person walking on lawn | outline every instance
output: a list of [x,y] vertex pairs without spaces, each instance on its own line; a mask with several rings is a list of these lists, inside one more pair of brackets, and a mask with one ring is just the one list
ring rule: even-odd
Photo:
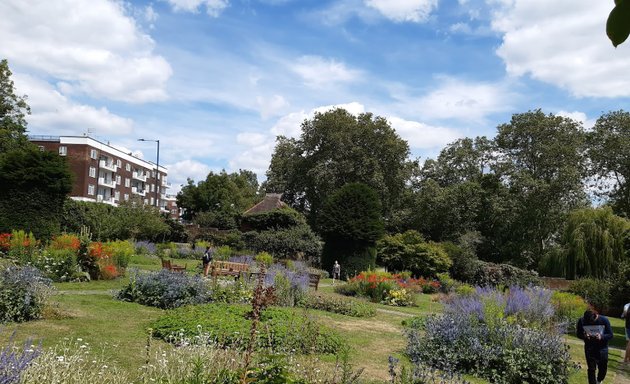
[[604,316],[599,315],[595,310],[587,310],[577,324],[577,337],[584,340],[584,346],[587,365],[587,371],[589,384],[597,384],[602,382],[606,377],[608,361],[608,341],[612,339],[613,335],[609,320]]
[[203,277],[207,277],[210,267],[210,263],[212,262],[213,258],[213,252],[212,247],[208,246],[205,251],[202,258],[203,268]]

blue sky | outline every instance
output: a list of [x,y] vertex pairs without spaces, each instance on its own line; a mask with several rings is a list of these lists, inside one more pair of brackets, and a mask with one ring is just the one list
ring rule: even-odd
[[462,136],[493,135],[497,125],[508,122],[512,114],[538,108],[580,120],[588,129],[603,112],[626,108],[630,97],[630,44],[614,49],[604,34],[605,19],[613,6],[613,1],[569,0],[182,0],[142,1],[76,0],[34,1],[6,0],[1,2],[0,57],[8,59],[19,94],[26,94],[33,111],[28,121],[30,134],[79,135],[86,133],[154,161],[155,144],[135,141],[140,137],[161,140],[160,163],[168,167],[170,181],[177,186],[187,179],[202,180],[209,171],[251,169],[263,179],[277,135],[299,136],[301,122],[316,112],[340,105],[355,113],[368,111],[385,117],[410,145],[413,157],[434,157],[444,145]]

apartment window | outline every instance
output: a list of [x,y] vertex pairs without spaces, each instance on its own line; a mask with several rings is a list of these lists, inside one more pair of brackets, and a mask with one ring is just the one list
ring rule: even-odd
[[96,168],[91,166],[89,168],[89,176],[95,178],[96,176]]
[[150,205],[153,206],[154,204],[154,199],[152,196],[150,199]]
[[88,187],[88,195],[94,195],[95,193],[95,186],[91,184],[89,184]]
[[116,182],[117,184],[121,184],[121,181],[122,179],[120,175],[116,175]]
[[129,163],[126,163],[126,168],[125,166],[126,171],[129,171],[127,172],[131,171],[131,167]]
[[68,155],[67,154],[67,147],[65,146],[60,146],[59,149],[59,155],[64,156]]
[[119,191],[115,191],[114,196],[115,200],[118,200],[116,201],[120,200],[120,193]]
[[129,201],[129,194],[124,194],[124,199],[125,201]]
[[155,185],[153,184],[150,185],[151,191],[151,192],[155,192]]
[[98,155],[97,151],[95,149],[91,149],[90,152],[90,157],[93,159],[97,159],[97,155]]
[[156,171],[151,171],[151,177],[154,178],[156,177],[155,172]]
[[121,161],[122,160],[118,159],[116,161],[116,165],[119,169],[121,166]]
[[147,205],[148,203],[148,199],[144,199],[144,204]]
[[125,178],[125,187],[130,187],[130,180],[129,178]]

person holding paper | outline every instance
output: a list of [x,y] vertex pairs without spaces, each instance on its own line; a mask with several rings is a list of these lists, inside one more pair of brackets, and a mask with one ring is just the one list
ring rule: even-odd
[[626,319],[625,320],[625,331],[627,343],[626,348],[624,360],[624,363],[630,363],[630,303],[628,303],[624,305],[623,312],[621,317]]
[[608,360],[608,342],[613,336],[612,329],[609,320],[604,316],[599,315],[595,310],[587,310],[577,324],[577,337],[584,340],[585,355],[587,364],[587,371],[589,384],[597,384],[602,382],[606,376]]

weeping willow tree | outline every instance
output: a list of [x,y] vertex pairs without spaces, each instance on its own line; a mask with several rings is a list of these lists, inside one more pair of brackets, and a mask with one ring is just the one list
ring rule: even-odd
[[621,217],[614,215],[610,207],[596,209],[590,208],[573,211],[569,216],[563,239],[566,251],[565,256],[566,275],[567,279],[573,279],[577,277],[590,277],[601,278],[611,274],[615,265],[626,258],[625,251],[625,243],[630,234],[630,221]]

